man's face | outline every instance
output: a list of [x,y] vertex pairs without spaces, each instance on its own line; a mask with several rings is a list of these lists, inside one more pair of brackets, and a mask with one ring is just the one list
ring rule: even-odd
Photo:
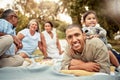
[[15,27],[16,27],[18,22],[18,18],[16,14],[14,13],[10,14],[8,17],[8,21]]
[[13,21],[12,22],[13,25],[16,26],[17,26],[18,20],[18,18],[16,14],[14,14],[12,18]]
[[85,36],[84,35],[79,28],[75,27],[71,28],[66,30],[66,40],[67,40],[69,45],[70,45],[72,49],[78,52],[82,52],[84,48],[85,42]]

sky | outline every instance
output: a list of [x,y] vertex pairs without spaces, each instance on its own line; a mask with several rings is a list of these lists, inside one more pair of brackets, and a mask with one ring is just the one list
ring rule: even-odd
[[12,4],[14,0],[0,0],[0,8],[5,8],[7,4],[13,5]]

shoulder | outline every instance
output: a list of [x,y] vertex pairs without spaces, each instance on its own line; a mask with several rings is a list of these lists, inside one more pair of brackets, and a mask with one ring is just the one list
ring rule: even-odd
[[30,30],[26,28],[20,31],[21,32],[28,32]]
[[91,38],[93,39],[86,40],[86,45],[87,49],[90,49],[94,51],[94,53],[98,54],[96,53],[99,49],[100,50],[107,52],[107,48],[103,41],[98,38]]
[[98,38],[93,38],[91,39],[87,39],[86,42],[88,44],[93,45],[96,46],[94,45],[99,45],[100,43],[100,45],[104,44],[103,41]]
[[41,33],[36,31],[36,36],[41,36]]
[[8,21],[4,19],[0,19],[0,22],[9,23]]
[[12,24],[6,20],[4,19],[0,19],[0,24],[5,26],[6,25],[12,26]]
[[18,32],[19,33],[26,35],[24,34],[29,34],[29,29],[26,28]]
[[42,34],[45,34],[46,32],[47,31],[42,31]]

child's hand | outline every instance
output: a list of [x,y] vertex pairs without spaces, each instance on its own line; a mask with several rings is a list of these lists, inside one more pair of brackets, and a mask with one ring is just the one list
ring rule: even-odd
[[99,38],[99,35],[95,35],[93,36]]
[[99,35],[90,35],[90,38],[93,38],[97,37],[98,39]]

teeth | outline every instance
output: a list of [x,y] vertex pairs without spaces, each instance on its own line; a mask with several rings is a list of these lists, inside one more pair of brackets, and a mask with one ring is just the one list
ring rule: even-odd
[[79,43],[75,43],[75,44],[72,45],[74,46],[79,46],[80,44]]

